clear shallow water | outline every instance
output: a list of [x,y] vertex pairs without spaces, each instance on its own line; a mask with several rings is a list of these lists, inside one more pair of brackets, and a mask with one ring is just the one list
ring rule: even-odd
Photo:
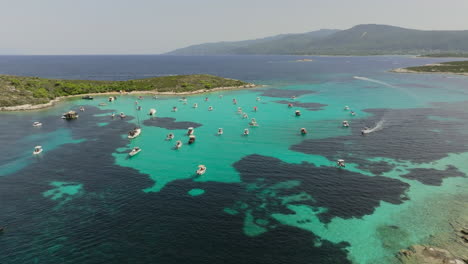
[[[313,62],[292,62],[301,57],[285,56],[170,57],[166,56],[117,56],[23,57],[0,57],[0,73],[60,78],[111,79],[116,80],[174,74],[207,73],[269,85],[264,88],[189,96],[187,106],[176,97],[146,98],[137,102],[144,109],[138,113],[135,109],[136,96],[123,96],[104,107],[96,106],[107,97],[97,97],[94,101],[71,100],[44,111],[0,114],[0,143],[9,154],[0,157],[0,225],[7,225],[7,232],[0,236],[0,263],[95,263],[101,261],[116,263],[187,263],[237,263],[241,260],[245,263],[392,263],[398,250],[450,229],[445,211],[468,184],[466,160],[466,107],[468,78],[455,76],[394,74],[386,72],[392,68],[441,61],[437,59],[416,59],[404,57],[316,57]],[[69,109],[77,109],[81,104],[86,108],[77,121],[67,122],[60,119],[60,114]],[[237,106],[259,122],[259,127],[251,128],[247,137],[241,135],[248,122],[237,113]],[[186,126],[181,122],[196,122],[197,143],[187,146]],[[136,113],[142,122],[142,135],[130,142],[125,135],[137,122]],[[362,127],[371,126],[383,120],[383,128],[364,137],[359,134]],[[341,171],[333,166],[337,157],[348,160],[347,168]],[[40,143],[45,151],[40,157],[31,157],[32,148]],[[207,165],[207,173],[201,177],[194,176],[198,164]],[[111,112],[125,112],[128,120],[110,119]],[[136,157],[128,158],[128,152],[135,145],[143,149]],[[151,119],[147,114],[150,108],[157,109],[157,119]],[[42,128],[34,129],[31,125],[36,119],[45,124]],[[181,149],[174,150],[175,141],[180,139],[185,143]],[[352,126],[348,130],[341,127],[342,120],[348,120]],[[171,131],[176,137],[171,142],[164,139]],[[284,101],[290,101],[299,106],[289,109]],[[298,132],[302,126],[310,133],[303,136]],[[357,116],[342,109],[348,104]],[[219,126],[225,130],[222,136],[215,135]],[[296,109],[301,110],[302,117],[293,116]],[[172,106],[178,106],[179,112],[171,112]]]

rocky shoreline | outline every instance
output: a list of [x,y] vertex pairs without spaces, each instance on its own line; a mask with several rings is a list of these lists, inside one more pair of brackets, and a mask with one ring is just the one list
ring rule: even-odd
[[214,92],[225,90],[231,90],[253,88],[260,86],[253,84],[248,84],[241,86],[225,87],[221,87],[210,89],[203,89],[194,91],[186,92],[169,92],[147,91],[135,91],[122,93],[120,92],[92,93],[83,94],[58,97],[52,100],[47,103],[41,104],[28,104],[13,106],[4,107],[0,107],[0,111],[22,111],[37,110],[47,108],[53,106],[57,103],[65,99],[77,97],[81,97],[85,95],[97,96],[104,95],[117,95],[121,94],[130,95],[140,94],[163,95],[189,95]]
[[[468,73],[463,73],[445,72],[440,72],[436,71],[432,72],[424,72],[411,70],[404,68],[398,68],[390,70],[390,72],[397,73],[402,73],[421,74],[440,74],[453,75],[457,75],[468,76]],[[429,65],[424,65],[427,66],[431,66]]]

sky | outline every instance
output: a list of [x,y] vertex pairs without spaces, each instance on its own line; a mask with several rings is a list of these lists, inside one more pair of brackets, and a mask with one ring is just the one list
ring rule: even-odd
[[384,24],[424,30],[468,30],[468,0],[233,0],[229,1],[225,0],[0,0],[0,54],[35,54],[39,55],[56,54],[159,54],[190,45],[208,42],[231,41],[259,38],[278,34],[307,32],[324,28],[339,29],[347,29],[359,24]]

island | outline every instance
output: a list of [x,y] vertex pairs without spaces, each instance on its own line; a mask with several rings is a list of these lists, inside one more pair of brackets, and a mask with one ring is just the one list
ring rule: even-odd
[[391,70],[391,72],[402,73],[430,73],[449,74],[468,75],[468,61],[456,61],[452,62],[448,62],[433,64],[429,64],[421,66],[403,68],[399,68]]
[[177,75],[121,81],[79,80],[50,79],[35,77],[30,77],[6,75],[0,75],[0,110],[6,111],[10,110],[29,110],[47,107],[64,98],[75,96],[107,94],[124,93],[133,93],[172,94],[193,94],[227,89],[246,88],[254,87],[255,85],[247,82],[210,75],[202,74],[197,74],[193,75]]

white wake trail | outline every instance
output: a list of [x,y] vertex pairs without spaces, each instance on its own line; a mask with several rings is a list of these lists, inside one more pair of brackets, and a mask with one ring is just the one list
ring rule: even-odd
[[388,83],[381,81],[377,80],[364,77],[356,76],[352,77],[355,79],[360,80],[376,83],[386,86],[395,88],[394,86]]
[[385,120],[383,119],[379,121],[378,121],[373,128],[370,128],[364,129],[361,131],[365,134],[367,134],[372,133],[383,129],[384,127]]

